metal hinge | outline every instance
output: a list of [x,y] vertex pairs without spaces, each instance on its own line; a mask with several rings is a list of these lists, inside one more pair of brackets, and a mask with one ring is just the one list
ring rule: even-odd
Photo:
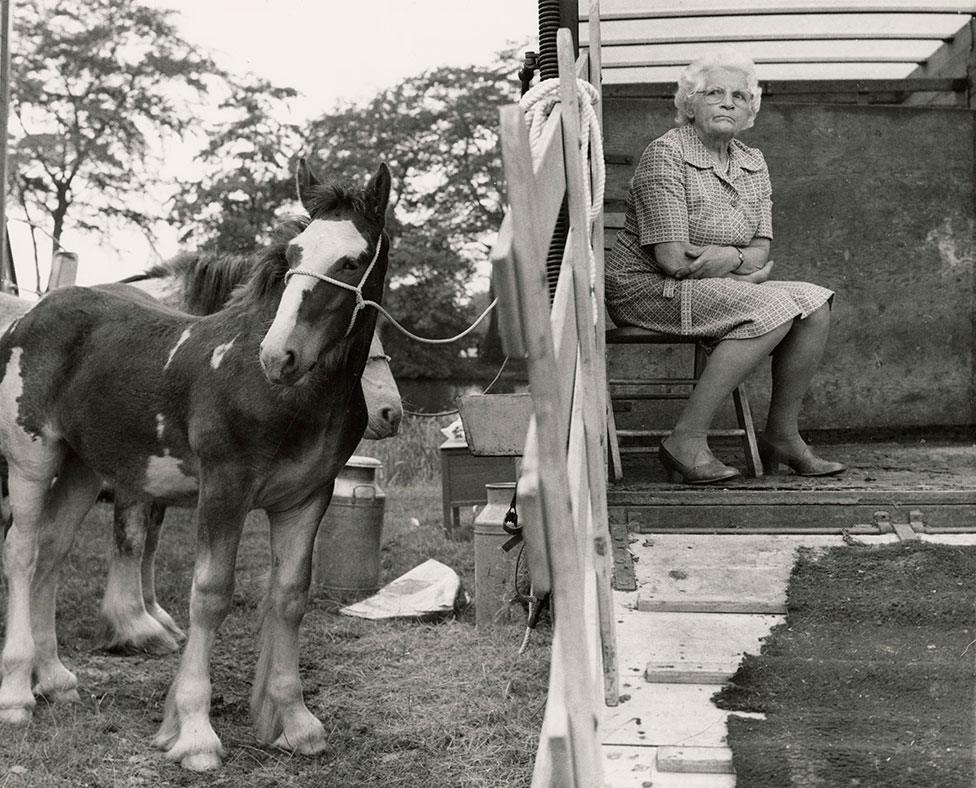
[[880,533],[894,533],[902,541],[918,540],[918,534],[926,531],[922,512],[918,510],[910,510],[909,515],[909,522],[905,523],[893,522],[887,510],[880,510],[873,513],[873,520]]

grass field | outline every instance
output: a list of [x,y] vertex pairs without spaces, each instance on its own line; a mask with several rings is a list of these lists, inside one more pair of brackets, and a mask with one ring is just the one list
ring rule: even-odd
[[[324,723],[329,737],[328,751],[317,757],[298,756],[255,744],[248,717],[250,683],[256,658],[255,637],[266,562],[266,519],[256,512],[249,518],[240,550],[233,608],[221,629],[214,652],[212,722],[228,753],[222,771],[205,775],[186,773],[149,746],[179,657],[118,657],[94,651],[94,637],[111,536],[111,507],[100,503],[84,523],[64,573],[59,599],[59,642],[64,663],[78,674],[82,703],[71,707],[38,703],[33,724],[24,729],[3,729],[0,738],[0,788],[80,786],[393,786],[458,786],[511,788],[529,784],[544,706],[548,672],[548,632],[541,629],[524,655],[517,655],[522,629],[512,625],[486,634],[476,632],[472,608],[439,623],[363,621],[338,615],[324,594],[313,594],[303,628],[301,669],[307,704]],[[388,484],[382,553],[383,583],[431,557],[454,567],[471,593],[475,590],[472,543],[446,541],[441,531],[440,490],[434,465],[395,459],[408,483]],[[157,568],[160,601],[185,628],[193,539],[189,510],[172,510],[167,516]],[[436,431],[436,426],[406,427],[404,445],[429,443],[420,432]],[[398,438],[362,447],[391,452]]]

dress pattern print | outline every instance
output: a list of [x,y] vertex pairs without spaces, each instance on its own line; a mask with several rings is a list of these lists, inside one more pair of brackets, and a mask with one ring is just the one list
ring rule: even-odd
[[802,319],[831,299],[832,291],[809,282],[773,281],[757,284],[721,278],[678,280],[665,274],[644,247],[671,241],[744,247],[757,237],[772,239],[772,207],[770,179],[763,153],[734,139],[730,143],[729,170],[721,172],[691,125],[677,127],[651,142],[645,150],[633,178],[626,204],[624,228],[620,231],[606,261],[606,305],[609,316],[618,325],[640,326],[655,331],[714,339],[749,338],[761,335],[798,316]]

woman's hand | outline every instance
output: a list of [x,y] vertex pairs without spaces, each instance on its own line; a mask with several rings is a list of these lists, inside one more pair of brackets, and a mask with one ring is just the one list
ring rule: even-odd
[[725,277],[738,281],[746,282],[755,284],[759,284],[768,280],[772,272],[773,266],[773,260],[768,260],[762,268],[747,274],[739,274],[729,273]]
[[705,246],[689,246],[685,251],[685,256],[693,260],[687,265],[674,272],[674,278],[682,279],[720,278],[728,275],[739,266],[740,262],[735,248],[726,246],[709,245]]

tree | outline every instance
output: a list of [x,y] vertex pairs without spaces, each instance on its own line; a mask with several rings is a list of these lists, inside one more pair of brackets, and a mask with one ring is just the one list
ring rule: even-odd
[[110,217],[145,226],[154,218],[145,196],[155,182],[146,167],[155,143],[167,135],[180,135],[196,125],[192,102],[207,94],[210,85],[224,76],[209,58],[181,38],[170,20],[171,12],[147,8],[134,0],[24,0],[16,6],[11,64],[12,74],[12,191],[28,215],[44,214],[56,247],[69,220],[80,229],[98,231]]
[[[313,121],[308,133],[309,146],[323,172],[340,177],[351,172],[369,171],[382,158],[395,173],[395,190],[392,229],[400,239],[391,258],[390,303],[403,299],[400,321],[419,334],[445,336],[463,328],[458,317],[472,318],[466,290],[477,268],[486,264],[491,242],[503,218],[502,171],[497,132],[499,106],[518,100],[516,52],[502,52],[490,66],[444,67],[429,71],[380,92],[366,104],[343,106]],[[415,343],[394,359],[395,371],[402,376],[428,362],[433,370],[445,368],[432,363],[431,354],[458,357],[457,349],[414,351]],[[422,285],[430,292],[457,295],[453,305],[442,303],[438,309],[409,310],[407,293]],[[443,289],[433,287],[437,280],[443,280]],[[428,326],[427,332],[419,329],[420,322]]]
[[203,246],[226,252],[248,252],[267,240],[275,212],[283,205],[296,199],[291,163],[303,148],[298,126],[280,120],[287,100],[297,95],[293,89],[275,87],[266,81],[249,77],[242,80],[232,80],[230,94],[220,105],[220,110],[228,117],[208,125],[208,142],[197,158],[207,171],[199,181],[183,184],[175,195],[173,216],[185,229],[180,241],[192,240]]

